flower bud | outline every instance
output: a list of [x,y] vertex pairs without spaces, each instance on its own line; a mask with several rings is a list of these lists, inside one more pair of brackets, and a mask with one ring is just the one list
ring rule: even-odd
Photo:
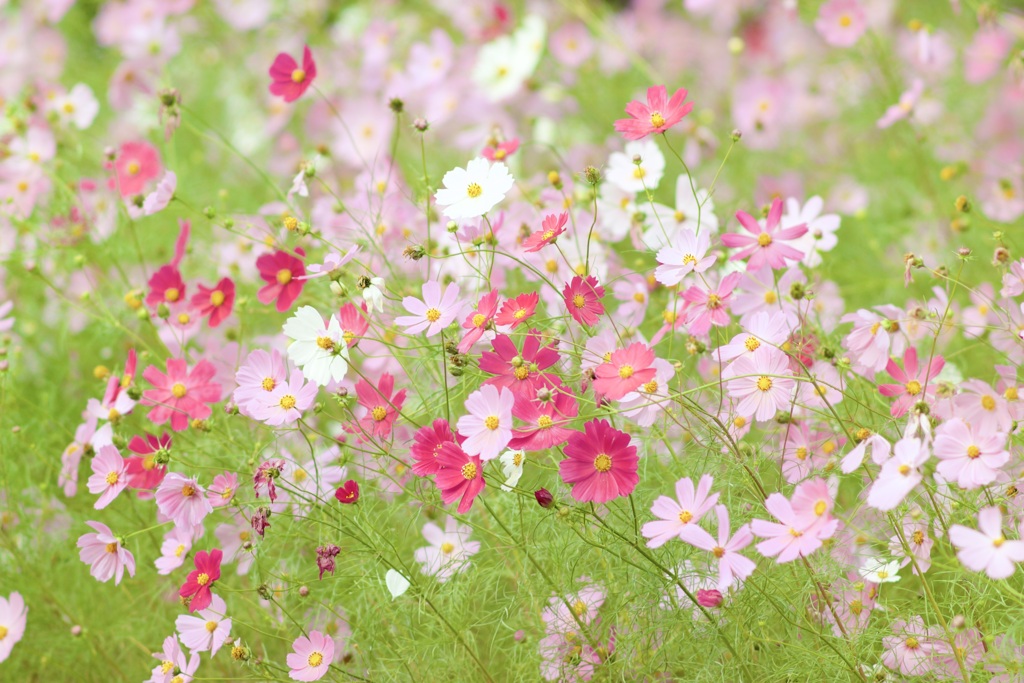
[[723,603],[723,597],[720,591],[712,589],[708,590],[701,589],[697,591],[697,600],[698,604],[704,607],[717,608]]
[[542,508],[549,509],[553,504],[554,500],[552,495],[546,488],[541,488],[535,491],[534,495],[537,502]]

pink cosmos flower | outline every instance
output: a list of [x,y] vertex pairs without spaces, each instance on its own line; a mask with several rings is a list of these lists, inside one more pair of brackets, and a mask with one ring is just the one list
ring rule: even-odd
[[141,490],[152,490],[159,486],[168,471],[166,465],[160,465],[157,461],[157,454],[169,452],[172,440],[168,433],[163,433],[159,438],[154,435],[134,436],[128,445],[128,450],[136,455],[126,458],[126,470],[129,487]]
[[772,347],[763,346],[750,355],[739,357],[723,370],[722,377],[726,383],[730,397],[738,401],[736,408],[738,414],[746,418],[754,417],[757,421],[767,421],[772,419],[778,411],[789,412],[796,383],[791,377],[788,357],[782,352]]
[[849,351],[858,371],[872,376],[886,367],[890,354],[897,355],[902,354],[906,347],[906,335],[901,333],[901,325],[899,321],[904,315],[901,310],[893,306],[878,307],[878,312],[862,309],[842,317],[840,322],[854,322],[854,328],[844,340],[844,346]]
[[190,599],[188,606],[189,613],[205,609],[211,605],[213,596],[211,592],[212,587],[221,575],[220,567],[223,554],[220,549],[215,549],[208,553],[204,551],[199,551],[194,558],[195,569],[188,574],[185,582],[179,590],[179,596]]
[[766,539],[755,546],[759,552],[767,557],[776,557],[777,563],[785,563],[800,557],[806,557],[822,546],[824,540],[830,538],[837,530],[839,521],[829,515],[833,502],[824,481],[817,478],[799,485],[794,493],[792,502],[779,493],[770,494],[765,502],[765,507],[779,522],[771,522],[759,519],[752,520],[750,529],[755,535]]
[[971,425],[977,432],[987,434],[995,432],[1008,433],[1012,432],[1015,419],[1019,420],[1011,409],[1011,402],[1006,393],[1006,388],[997,390],[987,383],[976,379],[970,379],[961,383],[957,395],[953,397],[954,414]]
[[820,7],[818,16],[815,22],[815,28],[828,44],[838,47],[849,47],[855,44],[867,28],[867,14],[857,0],[830,0]]
[[105,445],[99,449],[98,453],[92,460],[91,464],[93,473],[88,482],[88,490],[93,494],[101,494],[99,498],[94,505],[95,509],[102,509],[109,505],[124,489],[128,483],[125,460],[114,445]]
[[303,62],[301,69],[292,56],[285,53],[279,53],[276,57],[269,70],[271,81],[269,88],[271,94],[282,97],[285,102],[292,102],[302,96],[309,87],[317,74],[316,66],[308,45],[303,50]]
[[669,394],[669,384],[675,375],[675,369],[671,363],[665,360],[656,358],[654,362],[655,374],[654,378],[637,387],[636,390],[623,396],[619,404],[620,409],[623,415],[642,427],[650,427],[662,414],[670,410],[672,403]]
[[752,543],[753,537],[748,525],[742,525],[730,538],[730,522],[728,510],[724,505],[716,505],[715,509],[718,520],[717,540],[701,528],[695,525],[683,540],[698,548],[711,552],[717,560],[719,573],[718,590],[725,591],[749,577],[756,567],[756,563],[738,552]]
[[535,313],[539,298],[539,294],[535,292],[521,294],[512,299],[505,300],[495,319],[496,325],[511,326],[512,330],[524,323]]
[[343,334],[343,339],[349,348],[354,348],[369,329],[369,322],[367,314],[367,306],[364,302],[358,307],[351,303],[347,303],[340,308],[337,318]]
[[918,401],[930,401],[933,397],[934,387],[928,382],[935,379],[945,365],[944,357],[935,355],[925,367],[919,367],[916,348],[908,347],[904,354],[904,368],[902,369],[890,358],[885,369],[900,384],[882,384],[877,388],[881,394],[888,397],[899,396],[890,408],[893,417],[901,417]]
[[301,370],[293,369],[288,381],[277,384],[273,390],[256,396],[248,406],[249,411],[254,419],[259,420],[271,426],[280,426],[284,424],[292,424],[301,418],[303,412],[311,407],[315,401],[319,387],[315,382],[306,383]]
[[165,534],[160,548],[161,556],[155,560],[154,564],[160,575],[168,575],[181,566],[192,547],[193,538],[191,528],[175,527]]
[[162,303],[171,305],[185,299],[186,285],[176,265],[167,264],[155,271],[148,281],[149,291],[145,300],[146,305],[155,309]]
[[714,479],[709,475],[702,475],[695,490],[692,478],[682,478],[677,481],[675,488],[678,499],[674,500],[666,496],[659,496],[652,505],[651,511],[659,520],[645,523],[640,531],[647,540],[648,547],[657,548],[674,538],[692,543],[691,539],[697,534],[694,530],[705,513],[716,505],[720,494],[716,492],[709,495]]
[[441,466],[437,462],[437,457],[444,443],[455,443],[455,438],[447,421],[441,418],[434,420],[432,424],[419,429],[414,436],[414,442],[410,449],[414,459],[412,467],[413,473],[419,476],[430,476],[437,473]]
[[933,452],[940,462],[937,468],[939,474],[948,481],[957,483],[961,488],[968,489],[978,488],[989,484],[996,480],[999,469],[1008,462],[1010,455],[1006,449],[1007,441],[1006,434],[977,429],[958,418],[953,418],[941,424],[936,430],[933,446]]
[[558,215],[552,214],[546,215],[542,221],[542,229],[533,233],[523,241],[523,247],[525,252],[536,252],[556,241],[558,237],[564,233],[569,216],[569,212],[563,212]]
[[486,384],[466,398],[465,405],[468,414],[459,418],[457,425],[458,433],[466,438],[461,447],[470,455],[478,455],[483,462],[496,458],[512,438],[512,409],[515,402],[514,394],[507,388]]
[[270,352],[262,350],[256,350],[249,353],[244,362],[235,375],[237,386],[232,395],[233,400],[243,413],[247,413],[249,405],[273,392],[278,385],[287,379],[283,358],[275,348]]
[[[141,215],[149,216],[159,212],[166,208],[174,196],[177,184],[176,174],[171,171],[167,171],[154,190],[145,197],[141,209]],[[128,205],[129,214],[133,213],[134,203]]]
[[122,143],[113,165],[115,176],[111,182],[111,188],[119,191],[122,197],[128,198],[142,193],[147,183],[159,176],[162,169],[159,152],[154,146],[144,141]]
[[457,348],[460,353],[466,353],[482,338],[494,319],[497,311],[498,290],[492,290],[483,296],[478,303],[476,310],[471,312],[464,321],[462,327],[467,330]]
[[416,334],[426,329],[426,337],[432,337],[445,328],[457,317],[464,304],[459,299],[459,286],[453,282],[448,284],[442,297],[440,284],[435,280],[429,280],[422,285],[422,300],[409,296],[403,298],[403,308],[413,315],[396,317],[395,323],[405,328],[406,334]]
[[876,126],[880,129],[888,128],[897,122],[910,116],[914,109],[924,90],[924,82],[920,79],[914,79],[910,88],[901,94],[898,103],[888,107],[882,117],[876,122]]
[[230,503],[238,489],[238,475],[232,472],[225,472],[215,476],[211,484],[207,489],[206,494],[207,499],[214,508],[223,507]]
[[293,652],[288,654],[286,660],[290,668],[289,677],[293,680],[307,682],[316,681],[325,676],[333,660],[335,651],[335,643],[331,637],[315,630],[309,632],[309,637],[301,636],[293,641]]
[[667,286],[677,285],[691,272],[702,273],[712,266],[717,259],[716,255],[707,255],[710,245],[710,238],[707,230],[697,234],[687,229],[681,229],[667,246],[662,247],[657,253],[656,259],[659,264],[655,271],[655,277],[657,281]]
[[1002,530],[1002,513],[997,506],[983,508],[978,515],[978,531],[958,524],[949,528],[949,540],[958,550],[957,557],[965,566],[974,571],[983,571],[992,579],[1006,579],[1015,572],[1015,563],[1024,562],[1024,540],[1006,540]]
[[509,444],[509,449],[531,451],[545,450],[566,442],[575,431],[569,426],[577,416],[579,407],[575,397],[567,390],[555,390],[552,398],[546,401],[530,400],[524,397],[517,399],[513,407],[513,416],[528,426],[513,429],[513,437]]
[[[929,533],[929,521],[925,518],[914,519],[910,514],[903,519],[902,532],[902,539],[897,534],[890,538],[889,549],[894,558],[903,557],[899,566],[904,567],[913,563],[915,572],[926,573],[931,565],[930,553],[934,542]],[[902,544],[904,539],[906,542],[907,548]]]
[[434,523],[428,523],[423,527],[422,534],[430,545],[417,549],[414,554],[414,560],[422,565],[421,570],[423,574],[436,577],[440,582],[444,582],[452,576],[469,568],[469,558],[480,550],[481,542],[468,540],[472,530],[471,526],[459,524],[455,518],[448,516],[444,531]]
[[604,305],[601,301],[605,294],[605,290],[592,275],[585,278],[576,275],[563,289],[563,301],[570,315],[580,324],[591,326],[596,325],[605,311]]
[[87,453],[93,454],[104,445],[111,444],[113,435],[113,426],[108,423],[97,429],[97,418],[90,414],[85,422],[76,428],[74,441],[68,445],[62,454],[61,459],[62,466],[58,479],[58,486],[62,487],[65,497],[72,497],[76,495],[80,463],[83,455]]
[[201,284],[197,284],[199,292],[192,296],[192,305],[199,315],[208,318],[208,324],[212,329],[218,326],[232,313],[235,296],[235,286],[230,277],[224,277],[212,289]]
[[667,98],[667,88],[663,85],[648,87],[646,104],[637,100],[630,101],[625,108],[626,113],[632,118],[615,120],[614,128],[628,140],[639,140],[651,134],[662,133],[679,123],[693,109],[693,102],[684,102],[688,94],[687,90],[682,88],[677,89],[671,98]]
[[604,503],[618,497],[629,495],[639,481],[637,451],[628,434],[615,429],[607,421],[594,419],[584,424],[584,432],[577,432],[570,437],[564,449],[565,458],[559,462],[559,472],[564,483],[572,485],[572,497],[577,501]]
[[721,362],[729,361],[741,356],[753,354],[763,345],[779,348],[788,339],[791,333],[790,325],[785,314],[779,311],[772,313],[764,311],[758,311],[750,316],[749,321],[744,326],[743,331],[732,338],[728,344],[721,346],[713,352],[715,356]]
[[394,393],[394,377],[388,373],[383,373],[376,388],[365,380],[360,380],[355,387],[359,405],[363,410],[363,414],[359,421],[360,433],[372,437],[385,439],[390,436],[394,423],[398,418],[407,394],[405,388]]
[[200,664],[200,658],[198,653],[192,653],[187,660],[175,635],[171,635],[164,639],[161,653],[153,653],[153,657],[161,663],[152,669],[152,676],[146,683],[191,683],[195,672]]
[[0,664],[8,658],[13,648],[23,637],[25,630],[28,609],[21,594],[15,591],[6,598],[0,596],[0,631],[4,634],[0,641]]
[[276,311],[281,312],[288,311],[303,289],[305,281],[302,277],[306,274],[302,258],[306,255],[301,248],[295,248],[298,257],[280,249],[272,254],[263,254],[257,258],[256,265],[260,276],[267,284],[258,291],[257,298],[261,303],[266,304],[276,301]]
[[106,525],[98,522],[90,521],[85,523],[97,533],[83,534],[77,541],[77,546],[80,550],[80,560],[90,566],[90,574],[100,582],[106,582],[114,577],[115,585],[119,584],[126,569],[132,578],[135,573],[135,562],[133,554],[122,546],[121,542]]
[[801,224],[781,229],[781,221],[783,210],[783,201],[777,197],[772,202],[764,227],[751,215],[742,211],[736,212],[736,218],[750,234],[728,233],[722,235],[721,240],[724,245],[731,248],[743,248],[729,259],[740,260],[749,258],[746,270],[755,271],[768,264],[773,270],[785,268],[788,262],[799,262],[805,255],[784,242],[798,239],[808,232],[807,224]]
[[182,431],[188,427],[190,419],[207,419],[213,412],[208,404],[219,402],[221,394],[221,385],[212,381],[217,373],[215,366],[206,360],[200,360],[189,373],[185,359],[168,359],[167,364],[167,375],[161,372],[152,364],[144,370],[143,377],[156,388],[144,392],[142,403],[153,407],[147,416],[153,423],[158,425],[170,421],[171,427],[174,431]]
[[189,478],[177,473],[171,472],[166,475],[163,481],[157,489],[155,496],[157,507],[164,516],[174,521],[176,526],[191,529],[200,524],[206,516],[214,510],[205,495],[205,489],[199,484],[195,478]]
[[465,514],[472,506],[474,499],[484,489],[483,466],[479,457],[469,455],[454,442],[444,442],[438,452],[436,461],[439,468],[434,479],[441,492],[442,501],[447,505],[457,499],[461,499],[457,509],[459,514]]
[[1014,37],[1009,31],[995,23],[982,25],[975,34],[974,38],[965,51],[965,78],[968,83],[976,84],[988,80],[1000,71],[1014,44]]
[[359,500],[360,490],[358,483],[354,480],[347,480],[344,484],[335,490],[335,497],[340,503],[348,505],[354,504]]
[[535,398],[538,390],[544,387],[556,387],[560,382],[555,374],[542,372],[558,362],[560,356],[553,342],[542,346],[540,333],[532,329],[524,338],[522,348],[518,349],[510,337],[502,334],[497,335],[491,342],[493,352],[487,351],[482,353],[479,365],[480,370],[497,376],[486,379],[485,384],[510,388],[516,397]]
[[904,438],[894,444],[893,455],[883,463],[881,469],[868,494],[867,504],[879,510],[887,511],[896,507],[924,478],[920,469],[931,456],[927,446],[918,438]]
[[710,330],[711,326],[724,326],[730,324],[729,307],[732,300],[732,294],[742,275],[737,272],[724,276],[715,289],[701,287],[694,284],[681,294],[686,303],[684,309],[686,320],[690,333],[696,335],[704,335]]
[[[329,252],[325,257],[323,263],[318,263],[310,264],[306,269],[308,273],[301,278],[305,280],[329,277],[336,279],[340,277],[342,273],[342,268],[358,255],[361,250],[361,245],[355,245],[343,254],[336,251]],[[304,177],[304,173],[299,174]]]
[[520,145],[518,138],[513,138],[507,141],[497,142],[484,148],[481,152],[481,156],[491,161],[503,161],[517,151]]
[[182,642],[192,653],[209,651],[212,658],[229,638],[232,624],[232,620],[226,617],[226,604],[221,597],[214,595],[208,608],[199,611],[199,616],[179,615],[175,621],[175,628]]
[[907,621],[898,618],[892,625],[894,636],[887,636],[882,640],[884,651],[882,661],[886,667],[906,675],[925,675],[933,669],[933,660],[938,653],[949,646],[944,641],[943,630],[937,627],[926,628],[920,616],[916,616]]
[[656,370],[653,364],[655,360],[654,351],[643,343],[635,342],[625,349],[620,349],[612,353],[609,361],[595,368],[594,391],[610,400],[618,400],[654,378]]

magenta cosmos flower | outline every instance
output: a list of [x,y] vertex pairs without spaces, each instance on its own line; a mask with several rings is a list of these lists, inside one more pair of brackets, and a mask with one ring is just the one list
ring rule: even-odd
[[605,290],[592,275],[585,278],[576,275],[570,282],[566,284],[562,292],[565,305],[571,316],[580,324],[591,326],[596,325],[605,310],[601,300],[605,294]]
[[771,420],[778,411],[788,412],[796,384],[791,375],[788,357],[782,352],[770,346],[761,346],[752,353],[738,358],[723,370],[722,377],[727,384],[729,396],[737,400],[736,411],[741,417],[748,418],[753,417],[759,421]]
[[967,567],[975,571],[983,571],[992,579],[1006,579],[1015,572],[1015,563],[1024,562],[1024,541],[1006,539],[1002,530],[1002,514],[999,508],[994,506],[982,509],[978,516],[978,531],[961,525],[952,525],[949,530],[950,542],[958,549],[957,557]]
[[569,216],[569,212],[563,212],[559,215],[551,214],[545,217],[542,222],[542,229],[531,234],[527,239],[523,241],[523,247],[525,252],[535,252],[539,251],[544,247],[555,242],[560,235],[564,233]]
[[466,438],[461,447],[470,455],[477,455],[485,462],[496,458],[512,437],[512,411],[515,400],[513,392],[505,388],[486,384],[470,395],[464,404],[468,414],[459,418],[457,425],[459,434]]
[[683,478],[677,481],[676,486],[677,500],[664,496],[659,496],[652,505],[651,512],[659,519],[644,524],[641,531],[644,537],[649,539],[647,545],[652,548],[660,547],[673,538],[677,538],[689,542],[695,528],[704,514],[716,504],[720,493],[709,494],[713,483],[713,477],[703,474],[695,490],[692,478]]
[[292,680],[308,682],[321,679],[327,672],[333,660],[335,649],[335,643],[331,637],[314,630],[310,632],[309,637],[301,636],[293,642],[293,652],[287,655],[286,661],[290,668],[289,675]]
[[462,327],[467,330],[458,346],[458,352],[466,353],[480,340],[491,325],[497,312],[498,290],[492,290],[480,298],[476,310],[470,312],[464,321]]
[[179,590],[179,596],[190,599],[188,607],[190,613],[205,609],[211,605],[212,597],[211,588],[220,577],[221,573],[220,567],[223,554],[220,549],[215,549],[209,553],[205,551],[199,551],[194,558],[195,569],[188,574],[185,582]]
[[279,53],[268,71],[272,81],[269,87],[270,94],[282,97],[285,102],[292,102],[302,96],[309,87],[317,74],[315,62],[308,46],[304,46],[303,61],[301,69],[293,57],[285,53]]
[[393,425],[398,418],[407,394],[405,388],[394,393],[394,377],[388,373],[383,373],[376,388],[365,380],[360,379],[355,388],[358,399],[358,403],[365,411],[358,424],[362,434],[372,437],[386,439],[391,433]]
[[424,283],[421,288],[423,300],[408,296],[403,298],[403,307],[412,315],[396,317],[395,323],[405,328],[405,333],[414,334],[426,330],[426,337],[432,337],[449,325],[458,315],[463,305],[459,298],[459,286],[449,282],[442,297],[440,282],[432,280]]
[[578,415],[578,404],[573,394],[566,390],[559,389],[554,392],[554,397],[548,401],[530,400],[524,397],[517,399],[513,408],[513,415],[526,425],[513,430],[513,437],[508,447],[515,450],[536,451],[549,449],[566,441],[577,432],[569,427]]
[[444,443],[455,443],[456,440],[448,422],[442,418],[434,419],[432,424],[420,428],[414,436],[414,442],[410,449],[414,459],[412,467],[413,473],[422,477],[430,476],[436,474],[440,467],[437,461],[437,457]]
[[442,501],[447,505],[461,498],[457,511],[462,515],[471,508],[475,497],[484,489],[483,466],[479,457],[469,455],[454,442],[444,442],[438,452],[436,459],[439,468],[436,474],[435,481],[441,492]]
[[512,330],[524,323],[535,313],[539,298],[539,294],[535,292],[521,294],[514,298],[506,300],[502,305],[495,319],[496,325],[509,325]]
[[77,541],[77,546],[80,550],[80,560],[90,566],[90,574],[100,582],[106,582],[114,577],[115,585],[119,584],[126,568],[130,577],[134,577],[136,565],[133,554],[124,548],[118,538],[114,536],[110,528],[99,522],[89,521],[85,523],[97,533],[83,534]]
[[235,298],[235,286],[230,277],[223,277],[212,289],[198,283],[199,292],[193,295],[191,302],[193,307],[201,316],[208,317],[208,323],[211,328],[219,326],[232,312]]
[[[263,254],[257,259],[256,264],[260,276],[267,284],[260,289],[257,294],[258,299],[261,303],[266,304],[276,301],[276,311],[281,312],[288,311],[301,292],[305,283],[304,279],[305,269],[302,259],[283,250],[279,250],[271,254]],[[301,256],[306,256],[302,248],[296,248],[295,253]]]
[[14,646],[22,639],[25,629],[28,610],[20,593],[12,592],[8,598],[0,597],[0,664],[8,658]]
[[916,348],[908,347],[904,354],[904,366],[903,370],[890,358],[885,369],[899,384],[880,384],[878,390],[885,397],[898,397],[891,407],[891,415],[898,418],[904,415],[917,401],[928,401],[932,396],[933,387],[928,382],[935,379],[945,365],[943,356],[934,356],[924,368],[919,366]]
[[785,268],[788,261],[799,262],[803,257],[804,253],[784,242],[798,239],[808,232],[806,223],[780,229],[783,210],[782,199],[775,198],[771,206],[764,227],[751,215],[742,211],[736,212],[736,218],[750,234],[728,233],[722,235],[721,240],[724,245],[731,248],[741,248],[739,252],[730,257],[730,261],[747,259],[747,271],[756,271],[767,264],[774,270]]
[[480,370],[497,376],[486,379],[485,384],[509,388],[515,395],[533,399],[540,388],[547,386],[558,386],[558,376],[542,372],[557,363],[560,357],[553,343],[542,345],[539,332],[532,330],[524,338],[522,348],[518,349],[512,339],[506,335],[498,335],[491,342],[493,351],[486,351],[482,353],[479,364]]
[[693,102],[684,102],[688,94],[688,90],[681,88],[675,91],[671,98],[667,98],[667,88],[663,85],[649,87],[647,91],[647,103],[634,100],[628,103],[624,110],[631,118],[617,120],[614,125],[616,131],[621,133],[626,140],[639,140],[651,134],[663,132],[679,123],[693,108]]
[[631,493],[640,479],[637,474],[638,458],[636,448],[631,443],[629,435],[614,428],[606,420],[592,420],[584,425],[584,432],[577,432],[570,437],[564,451],[566,458],[559,463],[559,471],[563,482],[572,485],[572,495],[576,501],[603,503]]
[[174,431],[181,431],[187,428],[190,419],[207,419],[213,412],[208,404],[219,402],[221,393],[221,385],[212,381],[217,373],[215,366],[206,360],[202,360],[189,372],[185,359],[168,359],[167,364],[167,375],[161,372],[152,364],[144,370],[143,377],[155,387],[144,392],[142,400],[143,405],[154,406],[147,416],[153,423],[158,425],[170,421],[171,427]]
[[656,373],[654,365],[655,357],[654,351],[643,343],[635,342],[625,349],[619,349],[612,353],[609,360],[596,368],[593,385],[595,392],[610,400],[618,400],[654,378]]

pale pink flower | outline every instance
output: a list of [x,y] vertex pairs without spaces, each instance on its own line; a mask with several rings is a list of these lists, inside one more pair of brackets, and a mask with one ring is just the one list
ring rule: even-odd
[[319,680],[326,674],[334,658],[335,644],[331,637],[314,630],[309,633],[309,637],[300,636],[293,643],[293,652],[288,654],[286,660],[290,668],[289,677],[293,680],[307,682]]
[[28,610],[20,593],[14,591],[6,598],[0,596],[0,629],[4,635],[0,640],[0,664],[8,658],[13,648],[24,636]]
[[213,595],[210,606],[198,612],[198,616],[184,615],[179,615],[175,622],[176,630],[182,642],[193,653],[209,651],[212,658],[229,638],[232,624],[232,620],[226,617],[226,604],[220,596]]
[[487,384],[468,396],[465,405],[468,414],[459,418],[457,425],[458,433],[465,438],[461,448],[469,455],[477,455],[485,462],[497,457],[512,438],[512,411],[515,401],[514,394],[508,389]]
[[191,528],[173,527],[165,536],[161,546],[161,556],[154,561],[159,575],[167,575],[184,564],[185,559],[192,547],[192,532]]
[[1015,572],[1015,563],[1024,562],[1024,541],[1006,539],[1002,530],[1002,513],[997,506],[983,508],[978,515],[978,531],[958,524],[950,527],[949,532],[950,541],[958,550],[957,557],[968,568],[975,571],[983,571],[992,579],[1006,579]]
[[716,505],[719,497],[717,492],[709,495],[714,480],[710,475],[703,475],[699,481],[695,491],[692,479],[682,478],[676,482],[677,500],[664,496],[659,496],[652,505],[651,512],[660,519],[643,524],[641,532],[648,540],[647,547],[656,548],[675,538],[691,543],[700,520],[706,512]]
[[763,228],[754,216],[742,211],[736,212],[736,218],[749,234],[735,233],[726,233],[721,236],[722,243],[729,248],[741,248],[729,260],[747,260],[747,269],[753,271],[759,270],[763,265],[768,265],[774,270],[785,268],[788,262],[798,262],[804,257],[804,253],[785,243],[796,240],[809,231],[807,225],[803,224],[782,228],[781,223],[783,204],[780,198],[776,198],[771,206]]
[[924,90],[924,82],[920,79],[915,79],[912,83],[910,88],[901,94],[898,103],[888,107],[882,117],[877,120],[876,126],[881,129],[887,128],[911,115]]
[[715,509],[718,520],[717,540],[698,526],[693,529],[698,532],[683,539],[696,547],[711,552],[717,561],[719,574],[718,591],[725,591],[748,578],[757,566],[753,561],[738,552],[747,546],[754,540],[748,524],[742,526],[730,537],[730,522],[728,510],[724,505],[716,505]]
[[736,412],[747,419],[752,417],[759,421],[767,421],[772,419],[778,411],[789,412],[796,383],[791,376],[788,357],[782,352],[772,347],[763,346],[750,355],[737,358],[723,371],[722,376],[731,397],[737,400]]
[[943,638],[943,631],[937,627],[926,628],[920,616],[915,616],[908,622],[899,618],[891,625],[895,635],[883,638],[883,647],[885,651],[881,657],[885,666],[906,675],[923,675],[932,670],[935,655],[948,647]]
[[93,459],[91,464],[93,473],[88,482],[88,490],[93,494],[101,494],[99,498],[94,505],[95,509],[103,509],[115,499],[128,484],[128,479],[125,460],[114,445],[104,445]]
[[205,489],[199,484],[195,478],[188,478],[180,474],[172,472],[167,474],[155,493],[155,497],[158,508],[163,515],[174,521],[176,526],[190,529],[200,524],[206,516],[214,509],[205,496]]
[[1010,455],[1006,448],[1007,444],[1007,434],[985,430],[966,423],[958,417],[944,422],[936,429],[933,447],[933,452],[940,462],[937,468],[938,473],[948,481],[955,482],[963,489],[975,489],[989,484],[995,481],[999,469],[1008,462]]
[[114,577],[115,585],[119,584],[126,569],[132,578],[135,573],[135,562],[133,554],[122,546],[121,542],[106,525],[98,522],[90,521],[85,523],[96,532],[82,535],[77,541],[77,545],[80,549],[80,560],[90,566],[90,574],[101,582],[106,582]]
[[472,530],[470,526],[459,524],[455,518],[448,516],[444,531],[434,523],[428,523],[423,527],[422,534],[430,545],[416,549],[413,559],[422,565],[421,570],[423,574],[433,576],[442,582],[456,574],[469,568],[469,558],[480,550],[481,542],[468,540]]
[[895,444],[892,457],[885,461],[868,494],[867,501],[868,505],[882,511],[891,510],[901,503],[906,497],[924,478],[920,469],[930,456],[929,450],[921,440],[916,438],[903,438]]
[[315,382],[305,383],[302,370],[293,369],[287,383],[282,382],[271,391],[256,396],[249,405],[252,417],[274,427],[293,423],[301,418],[303,412],[311,407],[315,401],[319,387]]
[[867,15],[863,8],[857,0],[830,0],[820,7],[818,16],[815,22],[815,28],[828,44],[839,47],[849,47],[855,44],[867,28]]
[[395,323],[405,328],[406,334],[415,334],[425,330],[427,338],[433,336],[444,329],[457,317],[463,306],[463,302],[459,300],[459,286],[451,282],[446,288],[442,297],[440,284],[433,279],[422,284],[422,300],[409,296],[403,298],[403,307],[413,315],[396,317]]
[[686,275],[692,272],[701,273],[712,267],[718,256],[706,254],[711,246],[707,229],[698,234],[682,228],[668,245],[657,251],[656,259],[659,265],[655,271],[655,277],[657,281],[667,286],[673,286],[680,283]]

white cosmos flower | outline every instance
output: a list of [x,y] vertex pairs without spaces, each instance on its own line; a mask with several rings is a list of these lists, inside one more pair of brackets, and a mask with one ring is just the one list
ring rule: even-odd
[[505,194],[513,187],[514,179],[503,162],[497,162],[492,164],[484,158],[479,157],[470,161],[465,170],[458,167],[446,173],[442,180],[444,187],[435,192],[435,199],[438,205],[444,207],[443,214],[453,220],[460,220],[480,217],[505,198]]
[[900,567],[900,560],[894,560],[886,561],[879,558],[870,557],[866,559],[859,571],[860,576],[867,581],[878,584],[885,583],[892,583],[901,580],[898,574]]
[[532,74],[536,68],[544,49],[546,34],[546,25],[543,19],[536,15],[530,15],[525,18],[523,25],[512,34],[495,39],[480,48],[472,73],[472,81],[493,101],[499,101],[514,95]]
[[[644,192],[645,188],[652,191],[657,187],[663,176],[665,168],[665,159],[655,140],[648,139],[627,143],[624,152],[613,152],[610,156],[605,176],[607,181],[625,192],[637,193]],[[640,156],[641,162],[639,166],[633,162],[634,156]]]
[[507,450],[500,456],[500,460],[504,474],[507,478],[505,483],[500,487],[502,491],[510,491],[518,484],[523,472],[525,460],[525,452],[522,450]]
[[287,320],[283,327],[284,334],[293,340],[288,349],[288,358],[301,369],[305,378],[321,386],[343,379],[348,369],[348,350],[339,321],[333,314],[327,323],[312,306],[303,306],[296,311],[295,315]]
[[362,290],[362,296],[371,309],[375,309],[379,312],[383,312],[383,295],[382,290],[385,286],[385,280],[381,277],[371,277],[369,286]]

